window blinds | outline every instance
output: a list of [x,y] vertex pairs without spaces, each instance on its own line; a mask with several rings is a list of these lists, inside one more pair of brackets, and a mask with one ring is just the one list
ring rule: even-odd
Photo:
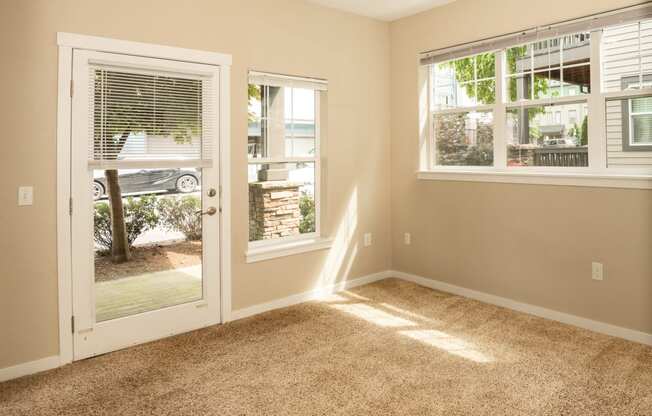
[[475,42],[462,44],[446,48],[424,52],[420,54],[420,65],[428,65],[489,51],[493,51],[543,39],[558,37],[574,33],[590,31],[607,27],[641,20],[652,17],[652,3],[586,17],[557,24],[533,28],[514,33],[482,40]]
[[144,71],[95,65],[89,65],[89,113],[92,118],[90,124],[89,157],[91,166],[117,168],[136,165],[140,162],[164,162],[166,166],[207,167],[211,165],[211,148],[218,132],[214,131],[216,113],[212,78],[192,75],[180,75],[161,72]]
[[278,87],[303,88],[324,91],[326,91],[328,86],[328,82],[322,79],[299,77],[287,75],[265,73],[254,71],[249,71],[249,84],[260,85],[264,85]]

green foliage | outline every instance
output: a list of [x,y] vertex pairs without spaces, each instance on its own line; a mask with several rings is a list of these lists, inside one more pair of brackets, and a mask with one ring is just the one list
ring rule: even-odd
[[490,124],[478,123],[476,134],[477,143],[471,146],[468,142],[465,127],[465,114],[449,114],[439,116],[437,120],[437,130],[441,133],[438,133],[436,142],[437,150],[437,163],[441,165],[456,166],[489,166],[493,164],[493,130]]
[[539,126],[534,125],[533,127],[532,124],[529,128],[529,138],[535,142],[535,143],[542,138],[542,137]]
[[[509,48],[506,52],[508,73],[513,74],[517,72],[517,61],[520,59],[529,57],[527,45],[518,47]],[[530,93],[528,92],[525,97],[519,97],[530,99],[537,97],[541,98],[547,95],[549,90],[549,83],[547,78],[535,77],[534,82],[534,97],[529,97]],[[516,86],[517,82],[516,78],[510,78],[508,91],[510,95],[510,101],[517,101],[517,90]]]
[[188,240],[195,241],[201,240],[202,236],[202,217],[197,212],[201,210],[201,202],[199,198],[195,196],[189,195],[180,198],[172,197],[161,198],[159,202],[158,207],[162,220],[162,224],[166,229],[183,233]]
[[[155,228],[159,221],[159,217],[157,209],[157,201],[155,196],[144,196],[137,199],[129,197],[124,205],[124,214],[128,243],[130,247],[139,236],[146,231]],[[94,215],[94,237],[96,244],[100,246],[103,250],[110,251],[112,246],[111,216],[111,212],[109,204],[105,202],[100,202],[95,204]]]
[[316,228],[315,227],[315,203],[313,198],[305,194],[303,194],[300,199],[299,206],[301,214],[301,219],[299,227],[300,233],[308,233],[315,232]]
[[112,235],[111,228],[110,209],[109,204],[105,202],[100,202],[95,204],[94,209],[94,237],[95,243],[101,247],[103,251],[110,251],[112,244]]
[[[493,78],[495,75],[495,56],[492,52],[478,55],[474,57],[464,58],[440,64],[440,68],[453,68],[457,82],[462,83],[472,81],[476,79],[475,72],[477,66],[477,79],[488,78]],[[495,81],[482,81],[478,83],[476,92],[475,82],[464,85],[467,97],[476,98],[479,104],[491,104],[495,102],[496,93],[495,92]]]
[[[248,84],[248,102],[249,106],[253,106],[255,101],[261,101],[261,87],[258,85]],[[250,110],[248,113],[248,121],[253,123],[255,120],[254,112],[253,114]]]
[[587,146],[588,144],[588,116],[585,116],[582,124],[581,133],[580,138],[581,136],[580,145],[583,146]]

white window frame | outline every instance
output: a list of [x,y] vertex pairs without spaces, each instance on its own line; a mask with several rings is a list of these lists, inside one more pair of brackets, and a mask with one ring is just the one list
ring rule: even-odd
[[[248,241],[246,256],[247,263],[262,261],[312,251],[330,248],[333,240],[322,236],[322,179],[322,158],[321,154],[322,140],[322,101],[327,91],[314,89],[315,99],[314,115],[315,129],[315,152],[313,156],[307,157],[272,157],[252,158],[247,155],[247,166],[264,164],[285,163],[297,163],[302,162],[314,164],[314,190],[315,212],[315,232],[266,240]],[[271,77],[292,77],[269,73],[265,74]],[[295,88],[308,88],[300,84]],[[296,121],[293,116],[292,121]]]
[[[494,166],[435,166],[435,152],[433,120],[433,113],[431,109],[432,89],[430,73],[430,65],[419,65],[418,81],[419,95],[419,168],[417,175],[418,179],[539,184],[623,188],[652,189],[652,169],[635,168],[631,169],[607,167],[606,128],[605,108],[607,100],[613,99],[644,96],[652,94],[652,88],[646,87],[634,91],[604,92],[602,85],[601,63],[602,29],[591,30],[591,54],[590,59],[591,93],[583,95],[575,95],[524,101],[508,102],[506,87],[506,51],[509,47],[496,50],[496,105],[486,107],[493,109],[494,125]],[[507,150],[505,132],[506,116],[508,108],[566,104],[587,102],[589,121],[588,167],[507,167]],[[455,110],[471,111],[470,107]]]
[[[496,53],[496,62],[494,78],[478,78],[477,69],[477,60],[474,60],[474,75],[473,80],[455,84],[454,87],[462,87],[466,84],[475,83],[476,92],[475,97],[476,103],[472,106],[462,106],[448,107],[441,109],[432,109],[431,105],[433,87],[432,83],[434,77],[436,83],[436,71],[433,75],[432,70],[435,64],[427,67],[427,85],[428,105],[427,109],[428,115],[428,126],[430,133],[428,138],[430,153],[427,157],[431,166],[436,166],[437,148],[434,137],[436,133],[435,128],[435,117],[439,115],[460,114],[491,112],[493,117],[494,129],[496,121],[495,112],[499,102],[499,92],[497,76],[499,67],[498,64],[498,57],[496,51],[486,51],[481,54],[487,54]],[[477,92],[478,84],[482,81],[492,80],[496,80],[495,89],[494,104],[477,104]],[[467,168],[487,168],[484,166],[461,166]],[[447,168],[457,169],[459,166],[444,166]],[[493,166],[495,166],[495,149],[494,152],[494,162]],[[469,56],[475,58],[477,54]],[[452,61],[458,60],[463,58],[458,58]]]
[[[633,112],[633,102],[635,98],[633,98],[628,100],[629,111],[628,115],[629,131],[628,129],[629,136],[628,138],[629,142],[629,146],[634,147],[648,147],[652,146],[652,142],[646,143],[634,143],[632,139],[633,139],[634,135],[633,121],[635,116],[646,115],[652,115],[652,111],[640,112]],[[646,98],[644,97],[637,97],[640,98]]]

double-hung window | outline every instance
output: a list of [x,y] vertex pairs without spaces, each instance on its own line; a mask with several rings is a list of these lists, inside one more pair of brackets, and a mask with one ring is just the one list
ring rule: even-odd
[[258,252],[298,243],[319,241],[321,232],[320,209],[321,175],[320,144],[322,133],[322,122],[327,82],[320,79],[295,77],[250,71],[249,75],[248,96],[248,190],[249,212],[249,252]]
[[505,36],[468,45],[423,53],[420,58],[420,179],[487,180],[541,183],[644,187],[652,188],[652,19],[652,5],[644,5],[594,18],[529,30],[513,36]]

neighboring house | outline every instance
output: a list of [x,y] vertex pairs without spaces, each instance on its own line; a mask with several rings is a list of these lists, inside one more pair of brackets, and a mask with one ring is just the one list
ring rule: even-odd
[[[638,98],[607,100],[606,113],[607,127],[606,131],[607,147],[607,163],[609,167],[632,168],[648,168],[652,166],[652,97],[642,97]],[[639,44],[639,31],[644,32],[649,36],[652,32],[652,24],[644,21],[641,26],[633,25],[605,29],[603,33],[603,40],[606,45],[603,49],[603,53],[605,65],[604,76],[604,91],[635,90],[643,86],[649,87],[652,82],[652,65],[649,61],[650,57],[645,57],[639,65],[639,49],[647,48],[647,55],[652,54],[652,45],[644,43]],[[630,66],[620,64],[623,62],[632,62]],[[619,65],[611,64],[611,62],[619,63]]]

